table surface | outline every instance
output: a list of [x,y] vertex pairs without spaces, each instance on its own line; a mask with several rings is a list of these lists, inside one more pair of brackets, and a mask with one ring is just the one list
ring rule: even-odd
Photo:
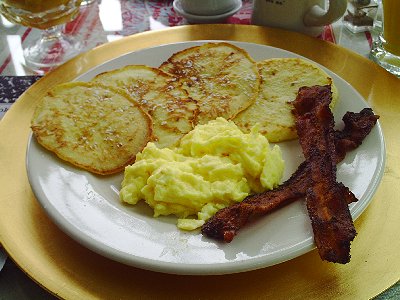
[[[172,7],[172,1],[140,0],[102,0],[82,7],[79,16],[73,21],[68,23],[65,30],[66,34],[76,35],[84,41],[85,49],[89,50],[104,43],[137,33],[150,30],[160,30],[168,27],[188,24],[187,20],[177,14]],[[0,76],[22,76],[17,78],[21,80],[26,79],[20,86],[25,88],[35,81],[36,77],[21,77],[34,74],[24,67],[24,61],[22,53],[23,46],[39,36],[38,30],[12,24],[0,16]],[[2,254],[0,251],[0,299],[52,299],[53,297],[32,281],[9,258],[2,267]],[[328,41],[349,49],[367,58],[375,34],[374,31],[354,34],[343,26],[342,19],[333,24],[325,27],[323,33],[316,38]],[[225,23],[249,24],[252,10],[252,0],[244,0],[242,8],[234,15],[227,19]],[[6,88],[0,84],[0,120],[16,99],[19,92],[24,90],[16,91],[14,97],[2,97],[2,92]],[[400,299],[400,283],[380,295],[375,299]]]

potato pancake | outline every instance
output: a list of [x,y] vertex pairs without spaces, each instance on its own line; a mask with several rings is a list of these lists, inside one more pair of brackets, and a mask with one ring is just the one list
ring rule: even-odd
[[178,82],[176,77],[168,74],[158,69],[142,65],[130,65],[122,68],[100,74],[93,78],[92,82],[98,82],[105,85],[123,89],[139,102],[142,106],[152,118],[153,122],[154,136],[156,145],[161,148],[168,147],[176,145],[183,135],[192,130],[197,121],[198,107],[196,101],[190,98],[187,93]]
[[297,134],[292,113],[293,107],[292,103],[296,98],[299,88],[304,86],[325,85],[331,85],[332,95],[331,109],[334,106],[338,98],[338,91],[333,81],[326,72],[314,64],[303,59],[297,58],[272,58],[257,63],[258,68],[261,76],[261,82],[260,91],[256,100],[251,106],[237,115],[233,120],[244,132],[248,132],[257,122],[260,126],[260,133],[264,134],[270,142],[279,142],[296,138]]
[[152,136],[152,121],[150,116],[127,94],[123,91],[92,83],[74,82],[59,85],[51,89],[36,108],[31,123],[33,133],[39,143],[62,159],[74,165],[94,173],[103,175],[115,173],[122,170],[128,165],[134,162],[136,154],[143,149]]
[[250,57],[246,51],[231,44],[222,42],[220,43],[206,43],[202,45],[188,48],[174,54],[165,62],[159,67],[164,71],[178,77],[183,86],[187,91],[190,97],[198,102],[200,111],[198,121],[198,123],[203,124],[218,117],[223,117],[226,119],[231,119],[254,102],[258,93],[260,82],[260,78],[255,61]]

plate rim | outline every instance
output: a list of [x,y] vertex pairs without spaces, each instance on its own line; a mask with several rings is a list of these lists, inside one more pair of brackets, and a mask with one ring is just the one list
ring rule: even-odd
[[[249,271],[272,266],[295,258],[315,249],[315,245],[310,239],[304,240],[299,244],[302,246],[288,252],[284,259],[275,258],[267,263],[263,262],[266,258],[270,256],[274,257],[274,253],[265,255],[261,255],[243,260],[212,263],[178,263],[162,261],[145,257],[141,257],[126,253],[89,237],[85,233],[84,238],[77,236],[77,232],[71,228],[66,220],[60,219],[61,213],[55,209],[50,210],[46,206],[46,201],[43,202],[43,196],[32,183],[33,176],[29,167],[29,161],[28,156],[26,158],[26,168],[30,185],[37,200],[55,224],[76,241],[93,251],[121,263],[147,270],[171,274],[186,275],[217,275],[230,274]],[[370,107],[364,97],[350,84],[340,76],[322,65],[303,56],[293,52],[271,46],[248,42],[220,40],[193,40],[159,45],[138,50],[127,53],[106,61],[101,64],[94,67],[74,78],[73,81],[85,76],[89,73],[100,67],[111,63],[116,60],[121,60],[138,52],[143,52],[176,45],[188,47],[209,42],[230,42],[238,46],[248,45],[248,47],[267,48],[292,56],[299,57],[310,61],[316,64],[332,75],[353,92],[363,101],[366,107]],[[352,212],[353,218],[355,221],[368,206],[372,200],[378,186],[382,178],[386,160],[386,152],[384,138],[382,129],[378,120],[376,127],[379,133],[379,145],[382,150],[379,157],[380,163],[374,173],[380,175],[373,177],[372,185],[370,183],[362,197],[367,199]],[[28,140],[27,155],[32,143],[32,132]],[[209,268],[210,264],[214,267],[210,270]]]

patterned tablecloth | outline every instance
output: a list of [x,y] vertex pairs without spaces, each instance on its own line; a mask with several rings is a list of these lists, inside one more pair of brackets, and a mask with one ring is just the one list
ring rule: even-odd
[[[80,15],[66,26],[65,34],[77,35],[83,40],[84,48],[88,50],[96,46],[122,37],[149,30],[158,30],[168,27],[188,24],[187,20],[179,15],[173,8],[171,0],[164,1],[160,0],[102,0],[82,7]],[[23,67],[22,46],[39,37],[38,30],[11,24],[3,18],[0,24],[0,66],[0,75],[26,75],[30,72]],[[342,25],[342,20],[338,20],[334,24],[327,26],[319,38],[341,45],[365,56],[369,53],[372,37],[370,32],[352,33]],[[250,24],[252,8],[252,0],[243,0],[242,8],[235,14],[223,22],[229,23],[240,24]]]
[[[169,27],[188,24],[187,20],[175,12],[171,0],[164,1],[160,0],[96,0],[91,5],[82,6],[81,11],[77,18],[68,24],[65,29],[65,34],[76,36],[82,40],[84,50],[89,50],[104,43],[137,33],[152,30],[158,30]],[[33,75],[33,73],[24,67],[24,60],[22,50],[25,45],[39,37],[39,30],[12,24],[3,18],[0,19],[0,75],[15,76]],[[343,26],[342,19],[330,25],[324,27],[324,31],[318,38],[343,46],[364,56],[368,56],[374,34],[370,32],[353,33]],[[252,0],[243,0],[242,8],[235,14],[224,21],[225,23],[242,24],[251,24]],[[13,93],[6,95],[3,91],[0,95],[0,119],[13,103]],[[8,91],[13,89],[12,79],[8,88],[5,87],[8,79],[3,78],[0,87]],[[17,81],[30,79],[22,78]]]

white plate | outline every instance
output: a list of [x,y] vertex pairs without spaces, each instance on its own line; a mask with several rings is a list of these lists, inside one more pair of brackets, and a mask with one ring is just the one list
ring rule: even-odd
[[[97,176],[76,168],[64,162],[37,144],[36,139],[30,138],[27,153],[27,167],[29,180],[36,197],[48,214],[60,228],[80,243],[100,254],[123,263],[141,268],[168,273],[185,274],[222,274],[240,272],[274,265],[296,257],[310,251],[315,247],[309,219],[303,201],[297,201],[243,228],[231,243],[227,244],[204,237],[198,232],[191,233],[180,231],[175,227],[176,217],[153,218],[151,209],[143,203],[133,206],[124,205],[119,201],[118,194],[123,174],[106,177]],[[351,212],[354,219],[358,217],[370,202],[383,174],[385,155],[385,149],[382,131],[378,123],[360,147],[347,155],[344,161],[338,165],[338,181],[344,182],[359,199],[357,203],[351,204]],[[117,58],[98,66],[75,80],[87,81],[99,73],[131,64],[145,64],[157,67],[174,52],[205,42],[201,41],[165,45],[131,53]],[[340,127],[342,117],[346,111],[359,111],[368,105],[352,86],[328,70],[339,90],[340,98],[334,112],[337,123]],[[300,57],[293,53],[267,46],[248,43],[231,42],[248,51],[255,60],[277,57]],[[281,144],[286,165],[285,179],[291,175],[303,159],[302,153],[297,140]]]
[[194,23],[192,24],[199,23],[197,24],[215,23],[222,22],[239,11],[242,6],[242,0],[236,0],[236,2],[235,7],[231,10],[222,14],[212,15],[204,16],[206,15],[195,15],[184,11],[181,5],[180,0],[175,0],[173,3],[173,7],[176,12],[177,13],[183,17],[188,20],[189,23]]

